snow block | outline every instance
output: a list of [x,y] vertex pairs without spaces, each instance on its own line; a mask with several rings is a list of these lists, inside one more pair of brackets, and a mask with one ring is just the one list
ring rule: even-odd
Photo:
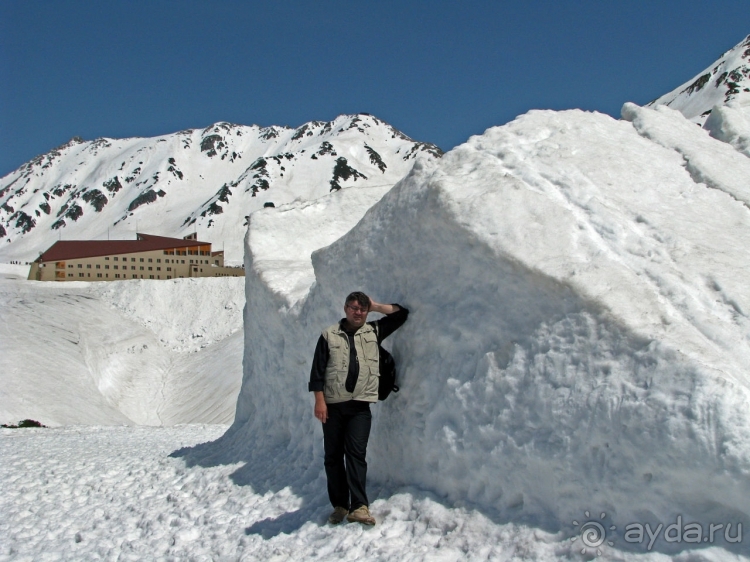
[[[234,424],[222,439],[195,452],[215,462],[247,461],[237,478],[260,488],[322,490],[322,432],[312,413],[312,398],[306,388],[312,355],[319,332],[342,316],[344,296],[353,290],[363,290],[381,302],[399,302],[412,310],[408,323],[387,341],[399,366],[401,393],[376,407],[368,455],[371,477],[387,490],[408,485],[437,492],[449,502],[477,507],[492,516],[561,531],[585,511],[604,512],[617,522],[673,522],[678,514],[686,521],[750,523],[750,377],[750,297],[746,282],[750,264],[750,215],[741,185],[750,185],[750,170],[728,157],[747,158],[681,117],[680,144],[671,141],[677,117],[665,112],[628,106],[624,111],[632,123],[594,113],[535,111],[471,139],[436,162],[421,161],[340,239],[312,253],[313,276],[305,283],[285,285],[270,278],[272,262],[256,259],[270,232],[289,243],[277,245],[280,260],[306,219],[303,210],[272,216],[250,223],[247,240],[244,379]],[[705,151],[695,173],[687,169],[688,152],[698,145]],[[318,215],[345,216],[347,205],[330,205]],[[661,542],[657,549],[680,548]]]

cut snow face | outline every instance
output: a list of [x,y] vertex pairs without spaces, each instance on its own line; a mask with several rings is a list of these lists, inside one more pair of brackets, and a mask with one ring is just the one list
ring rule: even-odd
[[0,180],[0,259],[31,261],[58,239],[132,239],[136,231],[176,237],[198,232],[198,238],[213,243],[216,249],[225,249],[227,262],[240,263],[243,254],[242,243],[249,214],[267,204],[280,205],[315,199],[334,191],[352,188],[391,186],[410,170],[417,155],[438,159],[442,153],[435,145],[414,141],[375,116],[363,115],[342,115],[329,122],[309,122],[296,129],[285,127],[263,127],[218,123],[202,130],[189,130],[153,138],[103,139],[88,142],[78,138],[34,159]]
[[[313,274],[306,297],[299,283],[279,283],[272,256],[262,256],[254,241],[301,229],[308,223],[303,211],[276,216],[249,223],[244,376],[234,424],[222,438],[187,454],[194,463],[246,462],[235,474],[236,480],[266,489],[290,488],[302,497],[313,498],[321,484],[322,436],[305,383],[319,331],[341,318],[344,295],[362,289],[381,302],[399,302],[412,310],[408,323],[388,340],[399,369],[401,392],[376,407],[368,455],[370,478],[386,490],[410,484],[430,491],[456,505],[471,505],[492,516],[562,533],[585,512],[606,512],[614,542],[626,549],[646,550],[646,544],[626,544],[624,527],[631,523],[670,525],[678,515],[686,522],[750,524],[750,394],[747,367],[750,362],[750,298],[746,280],[750,265],[750,159],[673,112],[625,106],[624,121],[582,111],[535,111],[471,139],[436,162],[421,161],[342,238],[312,254]],[[661,539],[650,546],[657,551],[672,552],[691,546]],[[719,547],[746,552],[747,546],[725,541]],[[328,204],[332,218],[340,215],[343,207]]]

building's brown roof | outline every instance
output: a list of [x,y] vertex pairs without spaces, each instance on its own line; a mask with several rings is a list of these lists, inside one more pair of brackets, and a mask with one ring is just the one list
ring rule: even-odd
[[137,240],[89,241],[59,241],[54,244],[38,258],[38,261],[46,262],[70,259],[76,259],[109,255],[133,253],[148,251],[210,245],[210,243],[183,239],[164,237],[138,233]]

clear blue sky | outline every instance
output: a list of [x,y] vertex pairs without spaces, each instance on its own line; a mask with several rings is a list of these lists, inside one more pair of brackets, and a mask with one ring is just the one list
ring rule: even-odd
[[342,113],[370,112],[418,140],[432,142],[447,150],[489,127],[502,124],[533,108],[598,110],[616,116],[625,100],[644,104],[692,77],[750,33],[750,4],[745,0],[552,1],[530,0],[479,2],[399,1],[195,1],[191,0],[69,1],[3,0],[0,6],[0,176],[77,135],[89,140],[99,137],[152,136],[224,121],[246,124],[297,126],[309,120],[329,120]]

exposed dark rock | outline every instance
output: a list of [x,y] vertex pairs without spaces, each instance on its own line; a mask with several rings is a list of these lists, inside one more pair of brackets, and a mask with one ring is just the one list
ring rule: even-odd
[[[118,176],[116,176],[106,181],[101,184],[111,193],[115,193],[119,191],[123,187],[119,180]],[[126,180],[127,182],[127,177]]]
[[359,178],[367,179],[367,177],[355,169],[348,165],[347,159],[343,157],[339,157],[336,161],[336,164],[333,171],[333,176],[329,183],[331,186],[330,191],[336,191],[342,188],[338,181],[340,179],[345,181],[352,177],[355,181]]
[[69,190],[75,188],[76,186],[72,184],[66,184],[63,186],[56,186],[52,191],[53,195],[57,197],[60,197]]
[[429,143],[423,143],[415,143],[407,152],[403,157],[403,160],[407,160],[410,158],[415,158],[418,152],[426,152],[433,156],[437,158],[441,158],[444,153],[440,148],[433,144]]
[[91,204],[97,212],[101,212],[104,206],[108,203],[108,199],[101,191],[97,189],[93,189],[84,193],[82,196],[83,200]]
[[[177,177],[181,180],[183,179],[183,173],[173,165],[170,165],[167,169],[167,171],[171,172]],[[171,159],[169,160],[174,160],[172,159]]]
[[66,222],[62,219],[60,219],[51,225],[51,229],[55,229],[55,230],[65,226],[66,224]]
[[73,204],[68,210],[65,215],[67,217],[72,219],[73,221],[77,221],[79,217],[83,215],[83,209],[78,205]]
[[217,134],[212,134],[214,135],[209,135],[203,138],[201,142],[201,152],[206,152],[208,157],[212,157],[217,155],[218,150],[220,150],[226,146],[221,136]]
[[265,173],[265,169],[267,164],[266,160],[262,157],[261,157],[251,164],[250,169],[255,170],[259,170],[263,169]]
[[321,145],[317,153],[320,157],[326,154],[330,154],[332,156],[338,156],[330,142],[324,141]]
[[34,219],[23,211],[19,211],[15,216],[17,216],[15,227],[21,229],[22,234],[26,233],[33,229],[36,223]]
[[262,206],[265,208],[275,208],[275,204],[272,202],[267,202]]
[[49,215],[51,211],[51,208],[49,204],[45,201],[45,202],[40,203],[39,207],[45,214]]
[[223,209],[221,205],[220,206],[215,200],[207,209],[202,212],[200,216],[205,217],[208,215],[215,215],[223,213]]
[[711,77],[711,73],[706,73],[697,79],[689,86],[683,91],[688,94],[692,94],[692,93],[700,90],[707,84]]
[[269,140],[278,137],[279,134],[275,127],[271,126],[272,127],[265,127],[260,130],[259,137],[263,140]]
[[[130,176],[127,176],[125,179],[126,182],[129,183],[133,182],[140,173],[142,168],[138,167],[132,171]],[[119,184],[119,179],[118,182]]]
[[379,154],[373,149],[369,145],[365,144],[366,150],[370,158],[371,163],[379,168],[382,173],[384,173],[387,167],[387,166],[384,162]]
[[0,223],[0,238],[2,238],[6,236],[7,234],[5,229]]
[[37,421],[29,419],[21,420],[18,425],[12,425],[2,424],[0,427],[7,428],[29,428],[33,427],[42,428],[48,427]]
[[217,193],[218,197],[216,200],[229,203],[229,197],[232,193],[228,185],[224,184]]
[[303,137],[308,130],[308,124],[306,124],[296,129],[295,133],[292,137],[291,140],[297,140]]
[[14,212],[15,210],[13,207],[8,204],[8,202],[4,202],[0,208],[4,210],[8,213],[10,214]]
[[69,206],[68,203],[65,203],[59,210],[57,214],[57,217],[59,217],[64,214],[67,210]]
[[130,204],[128,208],[128,213],[133,211],[142,205],[151,203],[157,200],[158,197],[163,197],[167,194],[162,190],[156,192],[151,189],[149,189],[134,199]]

